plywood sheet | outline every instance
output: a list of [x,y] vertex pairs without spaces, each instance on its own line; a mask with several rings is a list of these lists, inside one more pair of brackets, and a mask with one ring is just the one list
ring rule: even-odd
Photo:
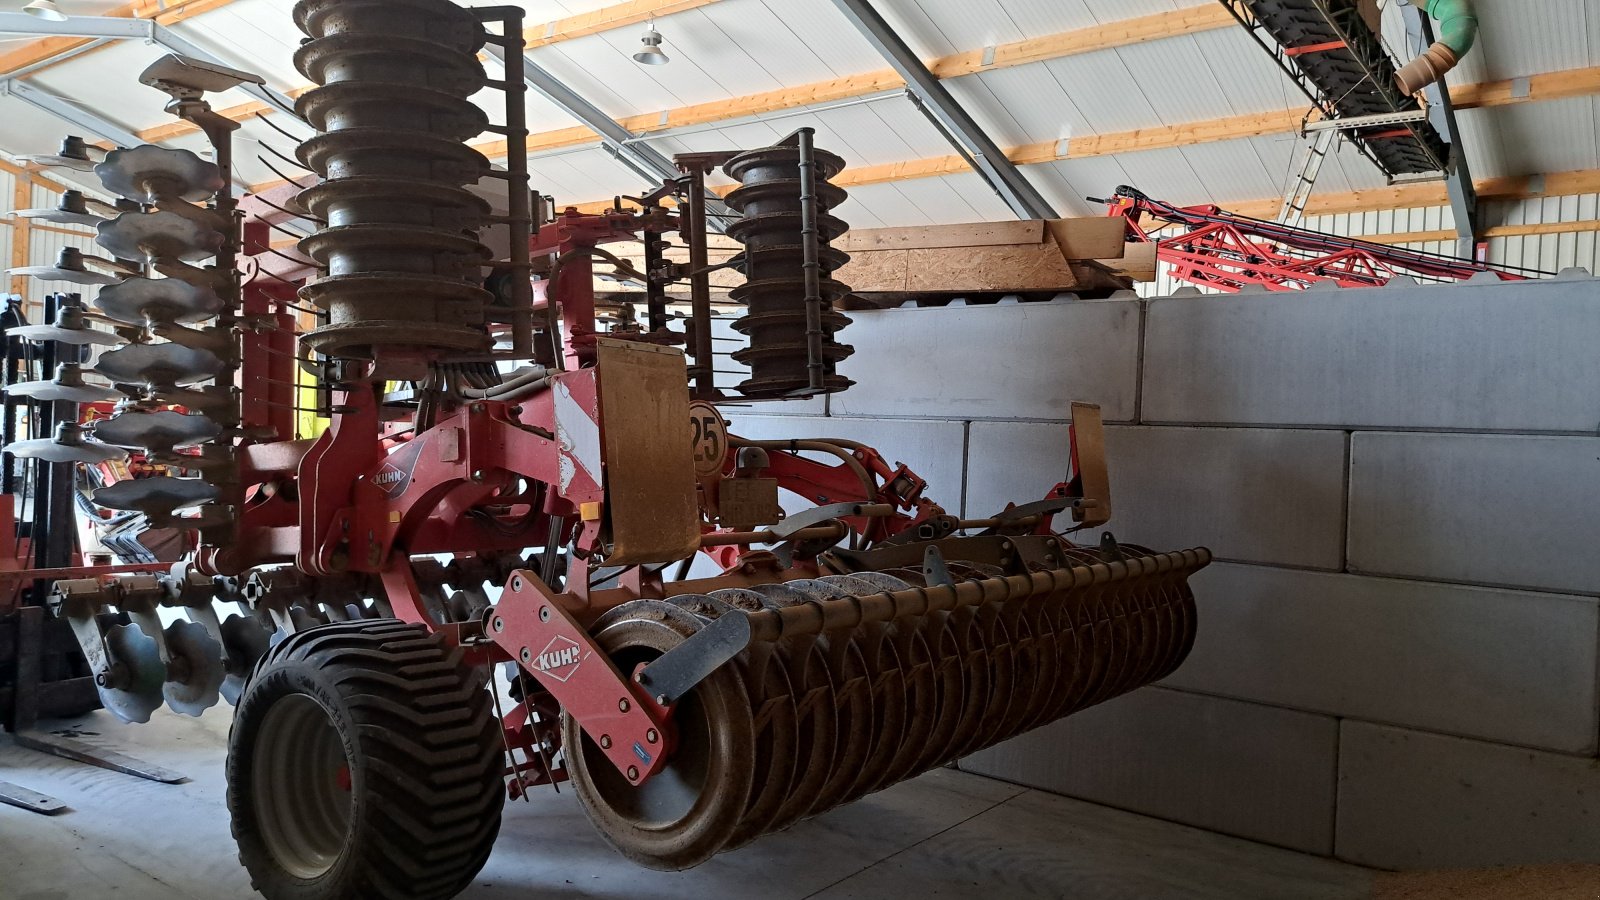
[[1046,236],[1045,223],[1040,220],[1028,220],[932,226],[920,226],[874,229],[862,229],[851,231],[831,245],[848,252],[887,250],[927,249],[1040,243]]
[[921,292],[1067,291],[1079,286],[1069,262],[1050,244],[1037,245],[908,251],[907,290]]
[[1127,220],[1122,216],[1106,216],[1049,220],[1045,224],[1059,249],[1061,256],[1068,259],[1111,259],[1121,257],[1124,252],[1127,233]]
[[1158,267],[1157,244],[1143,242],[1127,244],[1121,258],[1096,260],[1114,274],[1131,278],[1137,281],[1148,282],[1156,280]]

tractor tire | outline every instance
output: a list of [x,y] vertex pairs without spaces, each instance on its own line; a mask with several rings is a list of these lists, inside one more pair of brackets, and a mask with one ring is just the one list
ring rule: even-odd
[[448,899],[463,890],[486,862],[497,835],[506,794],[502,742],[483,670],[466,666],[459,651],[423,627],[390,619],[333,623],[289,636],[261,660],[244,691],[230,732],[226,798],[241,859],[256,890],[270,900],[344,900],[348,898]]

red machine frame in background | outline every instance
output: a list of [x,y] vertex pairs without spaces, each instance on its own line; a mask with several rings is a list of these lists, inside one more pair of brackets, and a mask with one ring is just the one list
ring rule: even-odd
[[[1533,270],[1515,269],[1294,227],[1231,213],[1216,205],[1182,207],[1152,199],[1132,187],[1122,186],[1112,199],[1089,199],[1108,205],[1107,215],[1127,218],[1130,242],[1156,244],[1158,261],[1167,264],[1173,278],[1230,294],[1255,285],[1271,291],[1302,290],[1318,284],[1334,284],[1340,287],[1378,287],[1399,276],[1434,282],[1463,281],[1486,271],[1507,282],[1551,274]],[[1168,228],[1178,228],[1177,233],[1161,236]]]

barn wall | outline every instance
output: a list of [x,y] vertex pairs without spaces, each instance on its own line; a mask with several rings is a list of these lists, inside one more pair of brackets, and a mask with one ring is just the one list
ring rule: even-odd
[[1065,402],[1075,398],[1105,405],[1117,537],[1163,549],[1208,545],[1220,560],[1193,580],[1202,620],[1191,659],[1170,679],[964,760],[963,769],[1192,825],[1378,867],[1413,868],[1600,859],[1592,824],[1600,814],[1599,709],[1600,567],[1592,548],[1600,530],[1600,365],[1591,340],[1600,330],[1600,281],[1574,275],[1542,282],[1164,298],[860,312],[844,338],[863,350],[844,370],[863,384],[831,401],[831,416],[784,415],[769,406],[735,416],[734,427],[752,437],[833,435],[864,440],[924,471],[936,499],[971,516],[1037,497],[1065,473]]

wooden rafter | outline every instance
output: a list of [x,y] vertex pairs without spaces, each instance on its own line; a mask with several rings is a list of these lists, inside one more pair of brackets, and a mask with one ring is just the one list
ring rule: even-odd
[[[19,268],[29,265],[29,257],[31,252],[32,220],[17,218],[13,227],[10,268]],[[32,207],[33,181],[32,174],[24,171],[13,172],[13,201],[15,211]],[[25,295],[28,281],[27,276],[15,275],[10,280],[10,292],[14,294]]]
[[709,5],[718,0],[631,0],[592,11],[528,27],[525,31],[525,39],[529,49],[603,32],[645,23],[650,20],[688,11]]

